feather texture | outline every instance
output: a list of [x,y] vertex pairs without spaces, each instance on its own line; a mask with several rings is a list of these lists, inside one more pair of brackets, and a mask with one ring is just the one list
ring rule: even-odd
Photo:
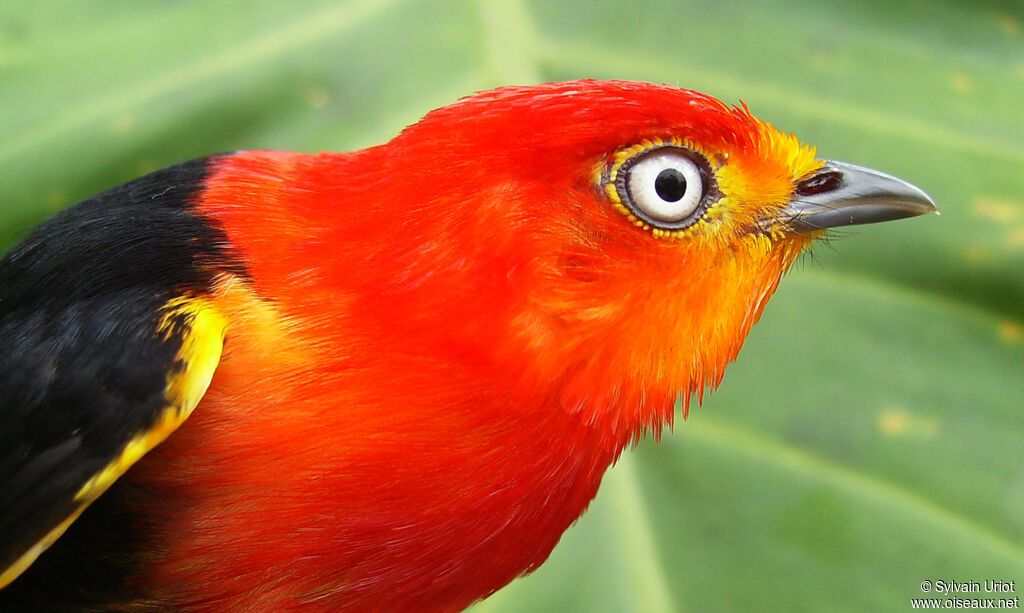
[[[210,388],[189,421],[127,473],[92,514],[119,512],[133,528],[153,535],[142,552],[125,546],[119,554],[139,561],[118,587],[117,607],[214,611],[459,610],[540,565],[593,498],[605,471],[629,444],[672,423],[675,404],[718,384],[787,268],[816,235],[754,232],[755,222],[785,207],[797,181],[821,166],[811,150],[740,109],[692,91],[640,83],[582,81],[484,92],[429,114],[385,145],[351,153],[241,152],[212,159],[194,204],[196,215],[217,231],[238,269],[224,269],[212,255],[193,264],[210,282],[201,295],[227,322],[227,343]],[[702,218],[684,230],[669,234],[635,221],[609,181],[618,162],[657,143],[674,143],[706,158],[717,189]],[[94,542],[81,555],[99,554]]]

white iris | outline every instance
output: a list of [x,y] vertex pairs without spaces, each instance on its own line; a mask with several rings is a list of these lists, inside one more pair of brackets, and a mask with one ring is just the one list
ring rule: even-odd
[[635,208],[655,221],[674,223],[682,221],[694,213],[700,205],[704,191],[702,174],[697,164],[687,155],[671,149],[650,153],[630,167],[626,185],[631,203]]

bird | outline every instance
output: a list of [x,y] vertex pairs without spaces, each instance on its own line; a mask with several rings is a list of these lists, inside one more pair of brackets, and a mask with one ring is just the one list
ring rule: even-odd
[[0,499],[0,611],[459,611],[538,567],[594,498],[606,469],[643,436],[658,438],[693,397],[715,389],[786,272],[799,255],[836,228],[938,212],[925,191],[885,173],[827,158],[739,106],[675,85],[590,79],[485,90],[428,113],[385,144],[347,153],[255,150],[212,155],[153,172],[61,211],[32,230],[0,263]]

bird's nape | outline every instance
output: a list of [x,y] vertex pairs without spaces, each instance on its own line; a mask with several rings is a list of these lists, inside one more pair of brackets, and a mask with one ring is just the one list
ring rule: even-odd
[[[0,533],[36,536],[4,541],[0,609],[37,611],[146,610],[454,611],[538,567],[594,497],[606,468],[634,441],[671,423],[678,400],[717,386],[794,259],[830,228],[924,214],[936,208],[922,191],[883,173],[818,158],[813,149],[739,108],[694,91],[647,83],[586,80],[484,91],[428,114],[386,144],[348,154],[241,151],[160,170],[55,215],[0,263],[0,337],[13,348],[0,368],[1,488],[19,495],[0,505]],[[15,563],[68,523],[68,532],[26,570]],[[184,401],[195,410],[170,425],[160,420]],[[78,567],[101,559],[94,574]]]

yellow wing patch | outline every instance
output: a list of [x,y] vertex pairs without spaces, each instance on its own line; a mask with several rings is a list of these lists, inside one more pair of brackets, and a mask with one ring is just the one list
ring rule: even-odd
[[124,447],[118,456],[82,486],[73,498],[79,505],[75,510],[0,574],[0,589],[16,578],[34,562],[42,552],[54,543],[94,500],[101,495],[136,462],[163,441],[187,419],[207,390],[220,359],[227,322],[224,316],[208,301],[192,297],[181,297],[170,301],[156,333],[166,337],[179,330],[183,321],[185,329],[181,347],[176,357],[180,367],[169,375],[165,392],[167,405],[150,428],[134,436]]
[[168,436],[186,420],[206,392],[220,358],[226,324],[224,317],[206,301],[192,298],[177,298],[168,304],[167,311],[158,330],[159,334],[170,335],[175,321],[183,316],[191,321],[177,358],[182,365],[181,369],[169,376],[165,394],[168,404],[151,428],[131,439],[118,457],[85,484],[75,496],[75,500],[90,502],[101,494],[131,466]]

